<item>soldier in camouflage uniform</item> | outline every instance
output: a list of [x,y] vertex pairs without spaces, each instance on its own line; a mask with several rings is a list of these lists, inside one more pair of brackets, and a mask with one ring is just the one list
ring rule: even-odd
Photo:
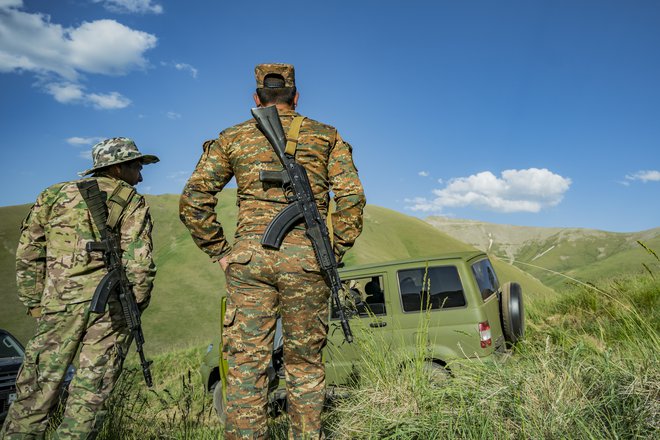
[[[107,312],[100,314],[90,313],[89,307],[94,291],[107,271],[100,252],[88,253],[85,248],[88,242],[100,240],[100,234],[74,181],[53,185],[42,192],[22,225],[22,231],[16,255],[19,298],[37,321],[36,333],[26,346],[25,360],[17,379],[17,399],[11,406],[0,437],[7,439],[42,439],[52,412],[58,405],[60,389],[69,365],[77,358],[78,368],[71,383],[62,422],[55,433],[55,438],[89,439],[95,437],[105,414],[103,406],[118,377],[130,342],[119,302],[115,299],[109,300]],[[144,197],[132,191],[132,196],[122,212],[119,225],[124,266],[141,311],[147,306],[156,270],[152,258],[151,219]],[[101,190],[109,195],[119,187],[131,187],[143,180],[140,172],[142,165],[157,162],[158,157],[140,154],[132,140],[125,138],[112,138],[95,145],[92,151],[94,166],[80,175],[93,174]]]
[[[257,127],[254,118],[223,131],[216,140],[204,142],[203,154],[183,191],[180,201],[180,217],[189,229],[196,244],[221,266],[227,277],[227,307],[224,323],[223,354],[229,365],[227,384],[226,438],[267,438],[267,367],[271,357],[277,315],[282,316],[288,408],[292,428],[290,438],[319,438],[321,434],[320,416],[325,396],[325,374],[321,354],[327,337],[329,289],[321,275],[311,242],[306,236],[304,225],[300,224],[287,234],[280,250],[264,249],[259,242],[267,226],[276,215],[288,205],[282,187],[262,183],[259,179],[260,170],[282,170],[282,166],[270,144]],[[332,216],[334,250],[338,261],[353,244],[361,231],[365,197],[352,156],[352,147],[341,138],[334,127],[309,119],[304,119],[297,140],[295,158],[307,171],[320,213],[327,216],[330,190],[334,193],[336,209]],[[293,66],[286,64],[261,64],[256,67],[257,93],[253,96],[258,107],[276,104],[285,133],[298,115],[294,110],[298,100]],[[233,176],[237,182],[238,222],[233,248],[229,245],[215,214],[216,196]]]

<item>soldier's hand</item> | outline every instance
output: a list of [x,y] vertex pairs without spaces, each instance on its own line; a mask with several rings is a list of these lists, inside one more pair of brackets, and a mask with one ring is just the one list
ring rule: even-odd
[[219,260],[220,267],[221,267],[223,271],[226,271],[228,265],[227,258],[228,257],[224,257]]

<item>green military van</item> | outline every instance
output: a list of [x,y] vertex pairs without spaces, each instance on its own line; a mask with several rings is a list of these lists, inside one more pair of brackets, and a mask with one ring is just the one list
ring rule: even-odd
[[[422,320],[429,319],[424,328],[427,333],[428,366],[444,371],[460,367],[460,361],[475,358],[488,358],[498,352],[503,353],[513,344],[523,337],[525,328],[522,291],[519,284],[511,282],[500,285],[494,269],[486,254],[476,251],[437,255],[432,258],[403,260],[340,269],[340,274],[345,287],[347,313],[352,327],[369,330],[354,332],[358,343],[349,344],[345,342],[343,333],[335,312],[331,310],[328,344],[324,352],[326,367],[326,381],[329,388],[344,384],[361,361],[359,338],[372,334],[389,345],[383,348],[415,351]],[[214,393],[214,403],[221,417],[223,405],[222,386],[226,372],[226,365],[221,360],[220,348],[222,335],[209,346],[201,368],[203,379],[208,391]],[[272,400],[284,397],[282,358],[282,334],[279,324],[276,331],[273,358],[268,370]],[[224,298],[222,312],[224,317]]]

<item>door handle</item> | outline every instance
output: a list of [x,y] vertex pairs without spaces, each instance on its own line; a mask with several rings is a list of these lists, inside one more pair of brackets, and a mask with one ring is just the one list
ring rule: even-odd
[[388,324],[387,323],[383,321],[380,321],[376,322],[369,323],[370,327],[375,328],[384,327]]

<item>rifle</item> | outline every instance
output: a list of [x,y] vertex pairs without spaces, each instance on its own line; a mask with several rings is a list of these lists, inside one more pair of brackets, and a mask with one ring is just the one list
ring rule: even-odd
[[286,139],[277,110],[275,106],[251,109],[251,113],[257,121],[257,125],[274,149],[284,168],[282,171],[260,171],[260,181],[268,183],[276,183],[282,186],[290,204],[274,218],[268,226],[261,241],[263,247],[274,249],[279,249],[284,237],[294,225],[304,220],[307,235],[311,241],[323,276],[331,291],[331,297],[339,316],[346,341],[352,344],[353,336],[340,301],[339,292],[342,288],[336,260],[325,221],[320,215],[305,168],[295,161],[294,157],[286,153]]
[[103,253],[104,262],[108,272],[102,279],[95,291],[90,306],[90,311],[97,314],[104,313],[110,296],[113,292],[117,295],[122,308],[124,319],[133,339],[135,340],[140,359],[142,370],[147,386],[151,388],[153,384],[150,368],[152,361],[146,359],[143,349],[145,341],[141,325],[140,311],[122,263],[122,253],[119,234],[108,227],[107,222],[108,213],[104,195],[100,190],[96,180],[79,181],[77,185],[89,209],[93,219],[101,235],[101,241],[87,243],[86,248],[87,252],[99,251]]

